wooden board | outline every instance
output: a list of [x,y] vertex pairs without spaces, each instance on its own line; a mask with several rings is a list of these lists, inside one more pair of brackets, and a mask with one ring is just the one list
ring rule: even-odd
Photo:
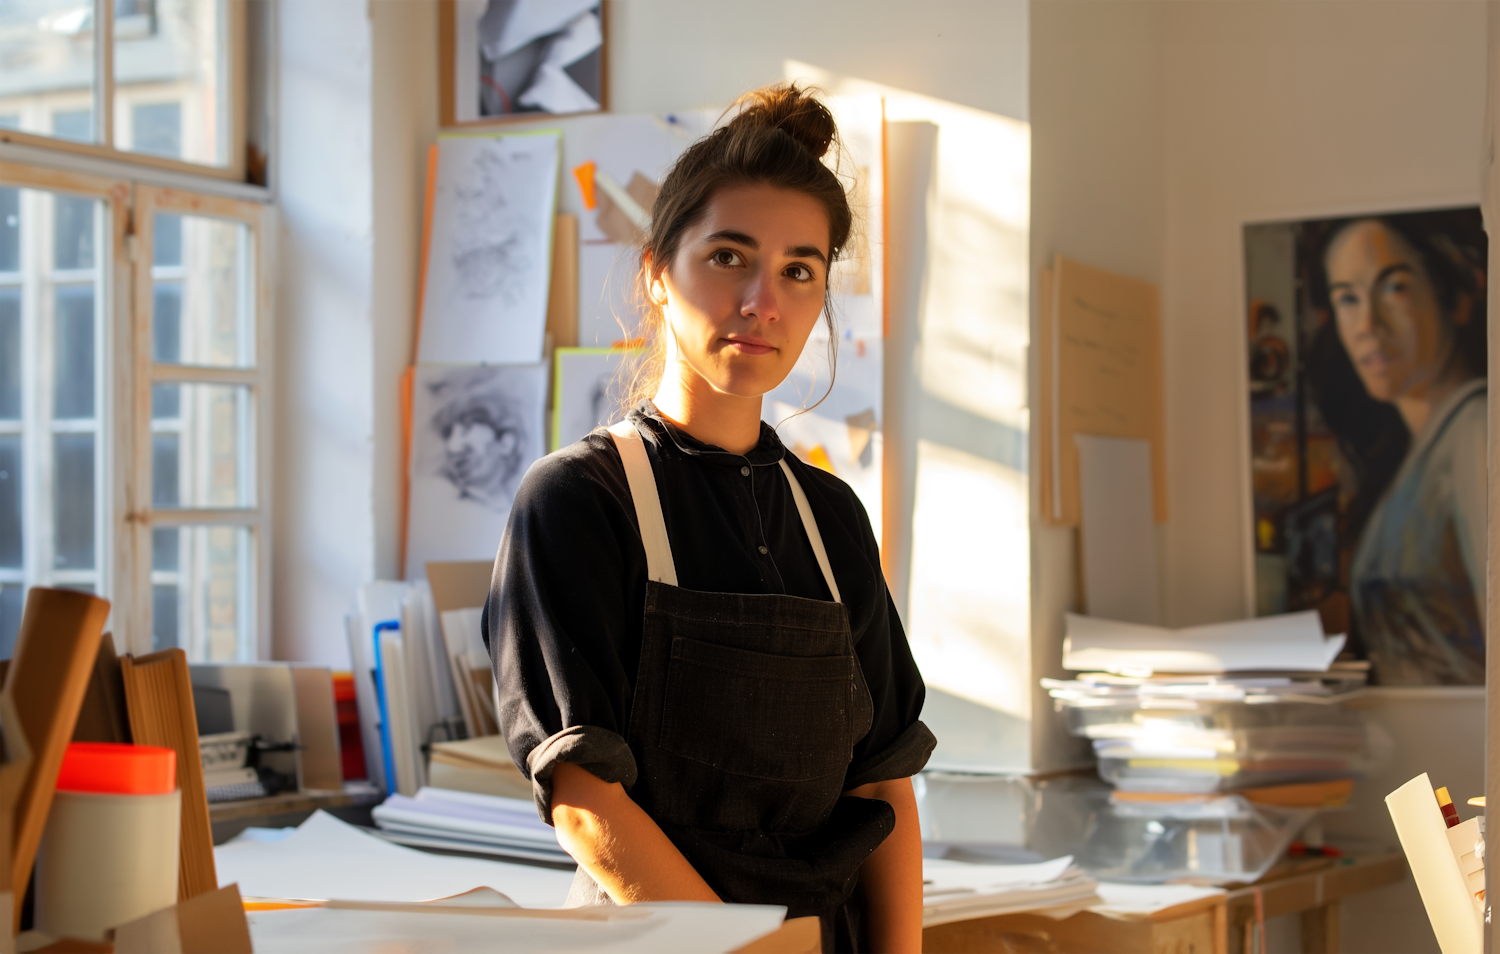
[[452,562],[431,562],[426,565],[429,584],[432,591],[434,608],[440,620],[444,612],[483,606],[487,600],[493,569],[493,561],[456,561]]
[[91,742],[131,744],[131,739],[120,664],[111,634],[105,633],[102,638],[87,689],[72,737],[74,742]]
[[1077,526],[1080,517],[1078,435],[1142,439],[1151,442],[1155,521],[1167,520],[1162,363],[1158,289],[1154,285],[1083,265],[1059,255],[1041,277],[1037,347],[1041,390],[1039,432],[1042,517],[1049,524]]
[[553,237],[552,265],[546,322],[547,333],[551,335],[553,348],[578,346],[578,317],[579,221],[576,215],[562,213],[555,217]]
[[19,927],[20,908],[53,798],[59,770],[81,707],[111,606],[107,601],[76,591],[33,587],[28,593],[12,663],[7,672],[3,691],[14,711],[31,750],[32,764],[13,804],[11,877],[14,924]]
[[182,812],[179,875],[179,902],[218,889],[213,852],[212,834],[202,768],[191,680],[185,653],[180,649],[170,649],[135,658],[127,656],[120,660],[132,735],[136,744],[161,746],[173,749],[177,754],[178,783],[182,794]]
[[300,788],[318,790],[341,790],[343,782],[336,709],[331,670],[322,667],[293,665],[291,671],[297,710],[298,733],[301,746],[300,761],[302,774]]

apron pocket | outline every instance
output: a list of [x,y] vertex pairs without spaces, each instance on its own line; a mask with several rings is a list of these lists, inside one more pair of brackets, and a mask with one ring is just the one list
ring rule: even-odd
[[850,705],[853,691],[853,657],[848,655],[804,657],[767,654],[736,649],[684,637],[674,637],[663,707],[660,744],[661,749],[735,775],[782,781],[805,781],[845,772],[852,756]]

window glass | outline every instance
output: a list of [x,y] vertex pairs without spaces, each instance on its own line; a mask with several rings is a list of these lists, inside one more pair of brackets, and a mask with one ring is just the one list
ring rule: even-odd
[[[86,141],[94,141],[91,116],[95,83],[95,20],[91,4],[77,0],[5,0],[0,3],[0,114],[14,123],[6,127],[43,135],[56,135]],[[76,119],[66,118],[57,124],[57,116],[70,117],[79,114],[85,118],[80,126]]]
[[24,604],[25,585],[18,583],[0,585],[0,658],[9,658],[13,656]]
[[22,479],[22,443],[20,433],[0,434],[0,568],[19,569],[23,568],[23,532],[21,483]]
[[175,584],[152,584],[152,652],[179,647],[180,643],[178,615],[179,605],[179,587]]
[[0,421],[10,421],[19,420],[22,413],[21,390],[22,386],[21,363],[21,288],[14,286],[8,287],[0,286]]
[[20,130],[20,115],[15,113],[0,114],[0,129]]
[[0,272],[17,272],[20,267],[20,190],[13,188],[0,188]]
[[196,216],[157,216],[156,226],[167,239],[153,249],[153,346],[156,361],[205,366],[252,366],[256,360],[253,352],[249,266],[249,230],[241,223]]
[[[229,114],[227,90],[225,0],[129,0],[118,4],[114,45],[116,147],[124,150],[177,158],[210,165],[227,165],[228,153]],[[118,12],[122,5],[133,11],[126,15]]]
[[153,230],[153,266],[170,266],[182,264],[182,216],[157,212],[154,217]]
[[94,267],[94,224],[96,200],[80,197],[57,195],[54,199],[54,256],[53,267],[60,270],[90,269]]
[[[153,570],[153,639],[158,647],[181,646],[193,662],[216,662],[254,659],[257,653],[254,638],[254,551],[252,535],[248,528],[217,525],[176,527],[173,538],[156,537],[157,545],[175,550],[178,569],[171,571]],[[170,599],[176,602],[170,609],[163,605]],[[153,554],[153,563],[158,562],[159,549]]]
[[95,413],[95,333],[94,290],[92,285],[64,285],[56,288],[54,363],[54,417],[92,419]]
[[52,113],[52,135],[58,138],[82,142],[94,142],[93,114],[90,109],[57,111]]
[[181,414],[181,396],[180,385],[169,383],[157,383],[152,385],[152,416],[153,422],[179,418]]
[[92,570],[95,566],[95,438],[91,433],[57,433],[53,437],[54,501],[54,568],[70,570]]
[[153,508],[235,508],[255,506],[251,452],[253,433],[249,386],[195,384],[156,385],[154,391],[164,399],[156,407],[166,410],[165,388],[176,388],[175,401],[177,418],[158,417],[153,420],[152,450],[153,462]]

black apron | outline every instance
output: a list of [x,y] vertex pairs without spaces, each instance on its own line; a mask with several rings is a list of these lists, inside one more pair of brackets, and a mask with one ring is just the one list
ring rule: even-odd
[[[894,829],[895,811],[884,801],[841,797],[853,747],[870,729],[874,708],[854,649],[848,619],[806,496],[786,462],[780,462],[833,602],[775,594],[712,593],[679,589],[654,476],[640,434],[628,421],[609,428],[622,458],[647,557],[648,573],[642,645],[627,735],[639,775],[630,793],[719,896],[727,902],[786,905],[789,917],[820,916],[825,951],[857,951],[865,944],[858,884],[860,866]],[[608,897],[580,867],[568,903],[609,903]]]

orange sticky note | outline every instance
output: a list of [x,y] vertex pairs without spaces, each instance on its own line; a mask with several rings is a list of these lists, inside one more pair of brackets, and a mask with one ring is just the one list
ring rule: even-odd
[[593,161],[586,161],[573,169],[573,173],[578,183],[583,203],[587,210],[594,210],[597,205],[594,179],[596,166]]

